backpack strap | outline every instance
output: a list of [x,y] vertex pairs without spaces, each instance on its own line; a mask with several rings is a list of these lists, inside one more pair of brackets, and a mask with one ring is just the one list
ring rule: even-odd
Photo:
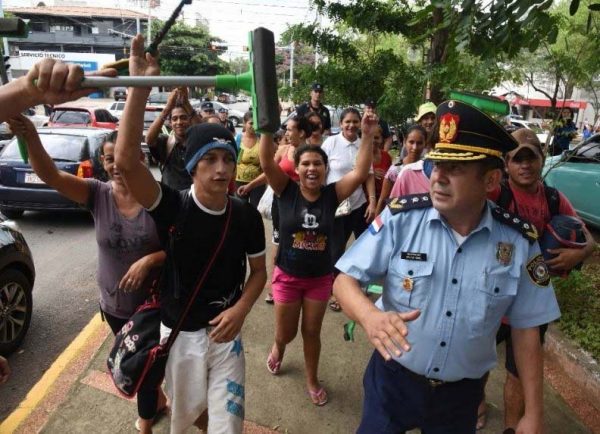
[[514,201],[514,196],[512,191],[509,185],[504,182],[500,182],[500,193],[498,198],[496,202],[497,206],[498,206],[506,210],[510,209],[510,207]]
[[547,186],[544,182],[544,186],[543,184],[546,199],[550,213],[551,217],[555,216],[559,214],[560,202],[560,195],[557,189]]

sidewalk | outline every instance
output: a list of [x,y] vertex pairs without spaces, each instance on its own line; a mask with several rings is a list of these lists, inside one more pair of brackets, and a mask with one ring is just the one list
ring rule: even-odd
[[[250,314],[243,329],[246,364],[246,433],[316,433],[321,434],[354,433],[360,419],[362,396],[362,374],[372,350],[362,329],[357,326],[354,343],[344,342],[342,326],[347,319],[343,313],[327,312],[323,326],[320,377],[329,394],[329,403],[322,408],[312,405],[304,388],[302,342],[299,337],[287,348],[280,376],[274,377],[266,369],[266,358],[273,341],[273,306],[265,304],[261,296]],[[12,432],[21,433],[135,433],[136,404],[117,395],[106,373],[106,359],[112,340],[108,327],[97,319],[92,321],[80,343],[66,350],[73,361],[63,360],[61,356],[47,374],[62,370],[52,381],[44,377],[15,412],[0,425],[0,434]],[[563,400],[550,386],[544,385],[546,434],[590,433]],[[487,389],[489,407],[487,428],[478,432],[483,434],[502,433],[503,406],[502,389],[505,372],[500,365],[491,374]],[[168,417],[162,417],[155,426],[154,433],[168,433]],[[190,428],[189,433],[200,432],[194,428]],[[498,356],[503,365],[504,353]]]

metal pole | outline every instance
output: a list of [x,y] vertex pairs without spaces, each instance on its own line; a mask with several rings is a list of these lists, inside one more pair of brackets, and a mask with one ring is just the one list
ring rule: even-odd
[[292,40],[290,48],[290,73],[289,84],[290,88],[293,87],[294,59],[294,52],[295,50],[294,43]]
[[[5,70],[3,62],[2,63],[2,75],[3,83],[9,83],[12,78],[12,76],[11,71],[7,71]],[[3,51],[4,55],[10,56],[9,48],[7,38],[0,38],[2,39]],[[2,0],[0,0],[0,18],[4,18],[4,14],[3,9]],[[6,81],[3,80],[6,79]]]
[[80,85],[83,87],[95,87],[99,88],[116,87],[143,87],[166,86],[215,86],[216,82],[216,76],[132,76],[112,77],[86,76]]

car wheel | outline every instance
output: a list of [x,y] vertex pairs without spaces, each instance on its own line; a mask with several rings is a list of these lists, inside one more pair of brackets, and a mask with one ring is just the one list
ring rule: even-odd
[[6,355],[12,352],[19,347],[26,334],[30,324],[32,313],[32,288],[31,284],[24,274],[17,270],[11,269],[6,269],[0,273],[0,354]]
[[238,127],[238,126],[240,123],[240,119],[234,116],[229,117],[229,119],[232,123],[234,127]]
[[9,219],[17,219],[21,217],[24,213],[24,210],[19,209],[5,208],[0,208],[0,212]]

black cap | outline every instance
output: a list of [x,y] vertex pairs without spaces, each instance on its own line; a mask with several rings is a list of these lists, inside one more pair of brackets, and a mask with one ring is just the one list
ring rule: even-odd
[[368,97],[364,103],[365,106],[368,107],[376,108],[377,107],[377,103],[375,99],[371,97]]
[[502,159],[505,154],[515,149],[518,145],[515,139],[497,122],[485,113],[470,105],[456,100],[444,101],[437,107],[436,118],[439,130],[435,148],[425,158],[438,161],[475,161],[487,158],[497,158]]
[[222,107],[218,109],[218,112],[221,113],[227,113],[228,111],[228,109],[224,107]]
[[185,154],[184,158],[186,170],[191,173],[200,159],[204,154],[212,149],[225,149],[231,153],[235,161],[237,158],[237,153],[235,140],[231,132],[226,128],[220,124],[210,123],[204,123],[191,126],[186,132],[185,148]]
[[204,111],[214,111],[214,106],[212,102],[203,102],[201,105],[201,110]]
[[313,84],[312,82],[311,90],[316,91],[322,91],[324,90],[324,86],[320,83],[314,82]]

